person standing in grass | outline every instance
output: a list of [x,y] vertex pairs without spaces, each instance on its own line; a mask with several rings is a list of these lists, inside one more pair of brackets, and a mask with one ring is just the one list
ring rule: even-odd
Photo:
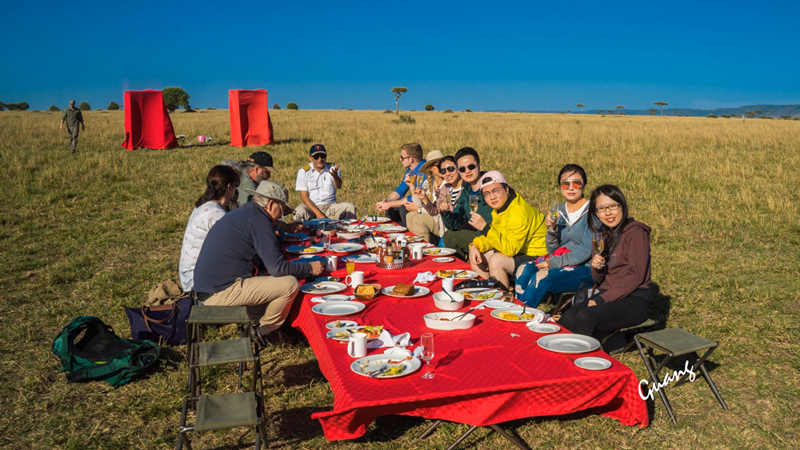
[[79,133],[79,124],[83,132],[85,129],[85,125],[83,120],[82,113],[79,109],[75,107],[76,100],[69,100],[69,107],[65,109],[61,120],[60,129],[63,129],[66,123],[69,139],[69,144],[73,154],[76,153]]
[[587,300],[573,306],[557,319],[559,323],[574,333],[592,336],[601,341],[615,330],[640,324],[647,319],[651,285],[650,227],[629,217],[627,201],[619,188],[612,185],[603,185],[594,189],[589,200],[589,212],[595,214],[601,223],[589,222],[591,231],[602,233],[603,249],[600,253],[594,252],[590,263],[592,276],[597,288],[589,290],[583,298]]
[[469,247],[469,261],[473,270],[484,278],[493,277],[505,286],[510,287],[509,277],[519,265],[547,253],[545,239],[546,229],[543,215],[524,200],[507,182],[503,174],[497,171],[489,171],[480,178],[480,191],[488,206],[492,208],[492,221],[488,224],[479,213],[471,213],[470,224],[476,229],[481,231],[481,235],[474,238]]
[[477,214],[481,216],[486,224],[492,224],[492,208],[485,202],[483,197],[480,193],[480,180],[482,175],[480,158],[476,150],[470,147],[464,147],[457,151],[455,155],[456,166],[462,180],[462,189],[455,204],[450,209],[441,212],[443,223],[447,230],[443,235],[445,247],[456,249],[456,255],[465,260],[469,252],[469,246],[477,236],[481,236],[481,229],[477,229],[470,224],[471,218],[470,201],[471,197],[477,201]]
[[181,250],[179,268],[179,276],[184,292],[190,292],[194,286],[194,271],[197,260],[204,241],[208,233],[215,223],[225,215],[227,203],[231,201],[236,197],[239,184],[239,175],[231,166],[219,165],[211,169],[206,178],[206,189],[202,196],[195,202],[195,207],[186,226]]
[[304,221],[315,218],[355,219],[357,215],[355,204],[344,202],[336,203],[336,191],[341,188],[343,183],[339,164],[327,162],[327,152],[324,146],[320,144],[314,144],[309,151],[309,163],[298,171],[296,181],[296,189],[299,193],[303,203],[296,208],[295,220]]
[[385,213],[388,218],[395,222],[404,226],[407,226],[406,216],[408,211],[404,205],[407,200],[411,201],[410,197],[404,198],[409,190],[408,181],[413,178],[424,176],[420,169],[426,162],[423,158],[423,150],[420,144],[416,143],[408,143],[401,146],[400,159],[402,165],[405,170],[402,180],[396,189],[392,192],[382,201],[376,203],[377,210]]
[[592,251],[592,233],[587,222],[597,219],[588,211],[589,201],[583,195],[587,180],[585,170],[578,165],[568,164],[559,171],[558,180],[565,201],[558,205],[556,220],[547,215],[545,219],[545,224],[548,230],[546,237],[548,256],[520,265],[517,270],[515,290],[518,299],[529,306],[536,307],[547,294],[578,291],[582,283],[591,281],[591,269],[589,265]]
[[406,219],[409,231],[416,235],[421,237],[427,242],[433,242],[437,244],[439,239],[444,232],[444,226],[436,204],[443,195],[447,197],[447,192],[442,193],[442,188],[445,184],[444,176],[439,172],[439,164],[445,158],[450,158],[450,164],[454,166],[451,156],[446,157],[437,149],[426,154],[426,163],[422,166],[421,171],[425,176],[424,185],[414,188],[412,184],[413,201],[407,201],[404,205],[408,211]]

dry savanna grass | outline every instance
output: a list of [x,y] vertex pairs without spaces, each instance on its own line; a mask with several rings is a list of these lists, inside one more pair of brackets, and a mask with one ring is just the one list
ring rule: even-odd
[[[274,178],[291,189],[311,143],[325,143],[332,161],[341,162],[345,185],[339,198],[354,202],[363,212],[396,186],[400,176],[399,145],[412,140],[450,155],[464,145],[480,151],[486,169],[499,169],[530,203],[541,209],[560,197],[555,185],[557,171],[565,163],[580,163],[589,173],[589,188],[604,182],[618,184],[627,195],[634,217],[652,226],[652,274],[659,291],[651,303],[651,316],[722,343],[711,359],[712,374],[731,409],[725,413],[701,379],[668,391],[680,424],[672,425],[661,402],[651,403],[653,422],[648,430],[622,426],[614,420],[591,414],[520,421],[508,425],[535,448],[800,448],[797,400],[800,395],[800,357],[798,353],[800,229],[799,208],[800,126],[797,122],[725,119],[469,113],[413,113],[415,124],[398,123],[395,115],[361,111],[274,111],[273,118],[278,144],[267,148],[280,171]],[[0,112],[0,167],[3,172],[0,229],[0,446],[4,448],[172,448],[187,374],[183,348],[165,349],[161,367],[148,377],[112,391],[105,383],[68,385],[48,351],[54,335],[75,316],[98,315],[124,337],[130,333],[122,305],[140,305],[151,285],[176,276],[184,226],[210,167],[224,159],[242,159],[254,150],[228,147],[229,131],[226,110],[172,115],[177,134],[213,136],[214,145],[129,152],[123,150],[123,112],[88,112],[78,154],[70,156],[65,133],[58,130],[59,113]],[[332,407],[332,395],[309,347],[279,345],[263,353],[272,448],[444,448],[467,427],[450,423],[425,441],[415,439],[427,422],[401,416],[380,418],[363,439],[328,443],[309,414]],[[253,442],[252,432],[238,430],[206,433],[196,441],[199,448],[241,448]],[[205,392],[235,388],[234,370],[223,369],[204,373]],[[464,448],[508,447],[497,435],[479,431],[466,440]],[[637,354],[629,353],[618,357],[644,379],[646,373]]]

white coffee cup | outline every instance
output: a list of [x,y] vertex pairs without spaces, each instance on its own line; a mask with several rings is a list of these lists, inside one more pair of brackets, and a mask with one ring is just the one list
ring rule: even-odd
[[422,248],[418,247],[414,247],[412,248],[411,249],[411,258],[414,260],[419,260],[423,259],[423,252]]
[[326,269],[329,273],[338,269],[338,256],[334,255],[330,255],[326,257],[327,261],[326,262]]
[[344,283],[351,287],[355,287],[359,285],[364,284],[364,271],[354,271],[353,273],[347,276]]
[[366,356],[367,352],[367,334],[363,333],[353,333],[350,337],[347,350],[348,355],[354,358],[361,358]]
[[448,277],[442,279],[442,290],[445,291],[449,292],[453,292],[454,286],[454,278]]

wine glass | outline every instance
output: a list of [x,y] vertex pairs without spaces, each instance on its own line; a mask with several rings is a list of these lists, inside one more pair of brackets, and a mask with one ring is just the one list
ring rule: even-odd
[[327,233],[323,233],[322,236],[321,241],[326,251],[328,251],[329,247],[331,243],[331,235]]
[[346,265],[346,270],[348,275],[351,275],[355,270],[355,259],[352,257],[345,259]]
[[474,213],[477,212],[478,206],[478,195],[476,194],[471,194],[469,198],[469,205],[470,211]]
[[430,371],[430,363],[433,358],[434,354],[434,338],[432,333],[423,333],[421,336],[422,358],[426,363],[426,372],[420,378],[426,379],[430,379],[434,378],[435,374]]
[[559,202],[553,200],[550,204],[550,210],[549,208],[550,214],[550,218],[555,221],[558,219],[559,211],[558,213]]
[[596,254],[601,255],[604,249],[604,244],[603,237],[602,233],[594,233],[593,238],[593,246]]

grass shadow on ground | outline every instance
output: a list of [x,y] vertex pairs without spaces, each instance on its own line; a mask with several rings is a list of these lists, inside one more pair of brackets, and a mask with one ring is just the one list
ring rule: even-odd
[[298,143],[309,144],[313,142],[313,140],[309,138],[291,138],[287,139],[279,139],[274,141],[274,145],[291,144]]

